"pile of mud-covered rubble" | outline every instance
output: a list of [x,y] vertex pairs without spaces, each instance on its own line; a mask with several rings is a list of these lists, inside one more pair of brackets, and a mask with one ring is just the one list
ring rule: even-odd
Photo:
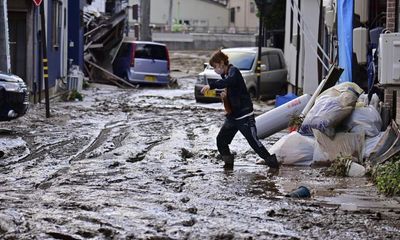
[[[331,79],[324,79],[312,97],[298,98],[306,103],[301,104],[295,99],[275,109],[276,113],[285,112],[286,116],[292,124],[291,132],[279,140],[270,148],[270,152],[276,154],[278,159],[282,164],[291,165],[323,165],[330,164],[339,158],[347,157],[347,176],[363,176],[368,168],[389,161],[400,149],[400,131],[395,121],[390,121],[390,117],[377,94],[365,94],[357,84],[349,82],[334,85],[341,72]],[[262,123],[267,123],[268,119],[261,115],[257,119],[262,135],[265,128]],[[292,107],[297,104],[297,109]],[[291,107],[295,110],[290,112]],[[328,87],[329,83],[333,87]]]
[[84,62],[85,72],[91,82],[110,83],[123,88],[130,87],[137,87],[112,73],[112,61],[116,55],[116,51],[123,40],[126,27],[126,17],[127,15],[125,9],[111,16],[106,15],[95,11],[86,9],[84,16],[85,29],[84,38]]

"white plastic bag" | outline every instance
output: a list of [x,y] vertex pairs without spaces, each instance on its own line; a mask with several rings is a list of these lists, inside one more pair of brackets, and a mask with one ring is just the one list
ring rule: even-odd
[[365,135],[369,137],[374,137],[378,135],[382,126],[382,120],[379,113],[372,105],[364,107],[356,107],[350,116],[344,121],[343,125],[346,131],[358,133],[361,132],[365,132]]
[[343,92],[338,96],[334,96],[326,95],[319,97],[315,104],[310,111],[306,116],[302,124],[300,129],[300,133],[307,135],[313,135],[312,129],[316,129],[326,134],[327,136],[332,137],[335,135],[335,130],[336,126],[340,124],[344,119],[350,115],[353,110],[359,95],[352,89],[348,89],[347,91]]
[[380,132],[377,136],[373,137],[367,137],[365,141],[365,145],[363,149],[363,157],[364,159],[368,159],[372,152],[375,148],[383,136],[384,134],[384,132]]
[[[341,93],[345,92],[350,88],[358,95],[362,94],[364,91],[356,84],[352,82],[343,82],[328,89],[323,92],[319,95],[319,98],[323,96],[328,96],[335,97],[341,95]],[[317,99],[318,101],[318,98]]]
[[373,106],[379,113],[380,111],[379,105],[380,101],[380,100],[377,94],[375,92],[372,96],[370,101],[368,103],[368,94],[361,94],[358,100],[357,105],[357,107],[360,103],[360,106],[369,106],[367,105]]
[[313,163],[322,163],[331,162],[339,156],[352,156],[357,159],[357,161],[361,162],[363,157],[363,150],[365,139],[364,133],[337,133],[333,139],[330,138],[319,131],[314,129],[313,130],[316,142],[315,146],[315,150],[313,156]]
[[308,166],[312,164],[313,158],[314,146],[315,140],[311,137],[304,136],[296,132],[291,132],[291,133],[283,137],[274,144],[268,151],[272,154],[276,154],[277,158],[279,162],[285,165],[295,165]]

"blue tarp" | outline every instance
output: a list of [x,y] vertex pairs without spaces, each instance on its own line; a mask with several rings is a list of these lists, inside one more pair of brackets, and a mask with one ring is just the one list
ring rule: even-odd
[[339,82],[352,82],[352,60],[353,46],[352,48],[353,42],[353,1],[345,0],[337,0],[337,7],[338,31],[339,51],[339,66],[344,69],[344,71],[341,76]]

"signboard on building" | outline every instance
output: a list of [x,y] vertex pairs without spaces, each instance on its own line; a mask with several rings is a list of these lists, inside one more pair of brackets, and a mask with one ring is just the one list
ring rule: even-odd
[[33,1],[36,6],[40,6],[40,5],[42,2],[42,0],[33,0]]

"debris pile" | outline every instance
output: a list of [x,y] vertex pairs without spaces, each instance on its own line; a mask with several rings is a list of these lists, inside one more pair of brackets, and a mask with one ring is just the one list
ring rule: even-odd
[[[296,123],[300,128],[291,128],[293,131],[279,140],[270,148],[270,152],[277,155],[278,161],[286,165],[332,165],[339,169],[338,164],[342,166],[342,173],[347,176],[358,177],[365,175],[367,169],[386,162],[400,151],[400,131],[395,121],[386,124],[382,120],[384,112],[382,102],[376,94],[368,96],[356,83],[347,82],[328,87],[319,87],[322,91],[317,91],[310,101],[301,114],[297,116]],[[337,81],[338,75],[329,80],[331,83]],[[325,85],[327,80],[320,83]],[[301,123],[297,121],[304,119]]]
[[121,43],[124,37],[125,28],[127,15],[125,9],[111,16],[94,12],[87,8],[84,14],[85,27],[84,42],[84,51],[85,71],[91,82],[95,82],[110,83],[123,88],[128,87],[137,87],[112,73],[112,62]]

